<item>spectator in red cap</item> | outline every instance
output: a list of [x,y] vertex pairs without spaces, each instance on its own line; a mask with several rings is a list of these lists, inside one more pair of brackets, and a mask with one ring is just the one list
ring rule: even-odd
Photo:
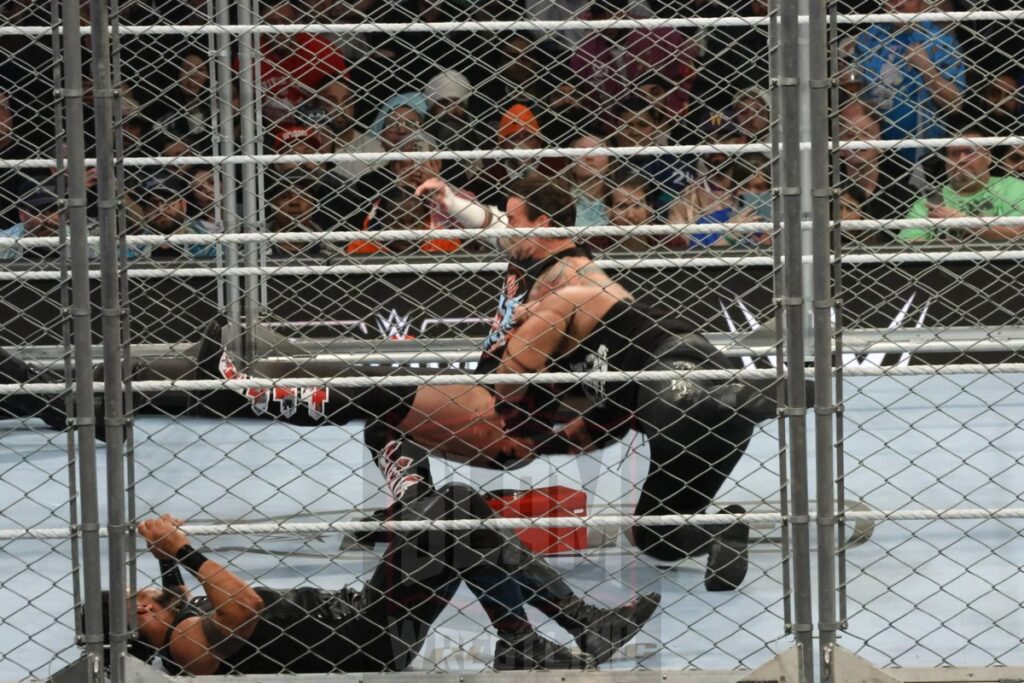
[[[330,152],[330,141],[315,127],[297,124],[288,124],[277,129],[273,136],[273,144],[275,151],[282,155],[293,154],[318,154]],[[298,162],[290,161],[275,163],[275,170],[284,171],[300,167],[311,173],[318,173],[326,170],[324,165],[313,161]]]
[[[346,74],[346,64],[342,53],[328,41],[318,36],[307,33],[284,34],[264,34],[262,41],[262,59],[260,63],[262,87],[266,96],[263,111],[270,123],[275,123],[290,115],[292,111],[313,94],[324,80]],[[298,12],[290,1],[270,2],[264,14],[264,22],[268,24],[292,24],[298,22]]]

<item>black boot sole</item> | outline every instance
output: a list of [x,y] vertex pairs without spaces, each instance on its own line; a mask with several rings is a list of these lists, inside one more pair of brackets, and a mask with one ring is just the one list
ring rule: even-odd
[[597,637],[598,643],[590,648],[583,648],[579,638],[577,643],[585,653],[593,657],[595,664],[601,664],[609,660],[623,645],[634,637],[652,617],[660,604],[661,596],[657,592],[638,596],[637,601],[638,611],[633,614],[626,627],[610,638]]
[[[736,590],[741,586],[747,574],[749,566],[748,556],[750,529],[746,523],[738,521],[729,525],[712,540],[708,555],[704,584],[708,591],[715,592]],[[746,510],[737,504],[722,509],[725,513],[743,514]]]

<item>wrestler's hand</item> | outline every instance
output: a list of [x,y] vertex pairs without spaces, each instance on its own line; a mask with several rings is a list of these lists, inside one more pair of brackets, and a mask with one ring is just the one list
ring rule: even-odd
[[152,554],[158,559],[173,559],[178,551],[184,546],[188,544],[188,539],[179,528],[183,521],[165,513],[162,517],[145,520],[138,525],[138,533],[146,540]]
[[491,209],[463,196],[458,195],[449,185],[439,178],[434,177],[426,180],[419,185],[415,191],[416,195],[432,201],[435,208],[449,217],[453,218],[464,227],[472,229],[481,229],[496,223],[499,219]]
[[447,213],[451,213],[452,208],[450,204],[449,199],[453,194],[448,184],[438,178],[434,177],[423,181],[417,187],[415,191],[415,195],[433,201],[437,207]]

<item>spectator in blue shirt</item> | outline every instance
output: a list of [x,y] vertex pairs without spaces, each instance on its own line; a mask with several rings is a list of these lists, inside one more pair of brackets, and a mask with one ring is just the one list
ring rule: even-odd
[[[945,132],[941,119],[960,107],[961,97],[966,87],[964,62],[960,47],[950,27],[943,27],[932,21],[915,21],[902,24],[872,24],[858,38],[853,51],[864,97],[883,117],[882,139],[927,138],[942,137]],[[896,13],[921,13],[925,8],[924,0],[886,0],[885,11]],[[907,149],[904,154],[910,159],[921,159],[925,153],[923,149]]]
[[[55,182],[52,177],[44,181],[29,180],[19,188],[17,206],[18,222],[0,231],[0,237],[11,238],[29,238],[58,237],[60,229],[60,207]],[[55,258],[60,254],[58,245],[36,246],[29,246],[19,243],[0,246],[0,261],[31,260],[41,260]],[[95,235],[97,226],[93,219],[87,218],[87,230],[90,235]],[[88,248],[89,258],[96,258],[98,254],[98,245],[92,243]]]
[[[656,211],[660,211],[668,206],[694,178],[693,158],[667,153],[659,153],[652,155],[633,155],[620,157],[618,165],[646,181],[650,194],[649,201]],[[636,97],[629,97],[618,103],[613,111],[612,121],[616,128],[613,137],[613,145],[619,147],[648,147],[664,145],[658,126],[659,121],[654,107],[646,100]]]
[[[162,168],[145,178],[138,189],[136,198],[142,214],[142,222],[135,234],[156,234],[168,236],[178,234],[209,234],[203,221],[188,217],[188,184],[176,175]],[[144,257],[155,258],[214,258],[217,253],[217,244],[182,244],[167,243],[158,245],[129,245],[127,255],[129,259]]]
[[[60,219],[59,198],[52,184],[45,183],[24,186],[19,193],[19,199],[17,208],[18,222],[0,231],[0,237],[11,238],[36,237],[55,237],[59,235]],[[21,244],[0,246],[0,261],[11,261],[27,258],[48,258],[57,256],[57,247],[26,247]]]

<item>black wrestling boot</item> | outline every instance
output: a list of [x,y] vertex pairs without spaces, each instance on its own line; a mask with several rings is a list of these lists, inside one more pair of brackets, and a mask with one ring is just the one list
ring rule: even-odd
[[593,657],[597,665],[608,660],[617,649],[635,635],[650,618],[660,602],[661,596],[657,593],[640,596],[634,601],[612,608],[605,608],[589,605],[575,595],[560,573],[536,554],[526,549],[512,530],[495,530],[490,532],[503,538],[501,542],[490,542],[493,547],[501,547],[496,559],[523,587],[528,603],[539,610],[572,635],[583,652]]
[[[673,563],[704,555],[708,556],[705,578],[705,588],[710,591],[734,590],[742,584],[748,569],[749,526],[741,521],[699,525],[683,525],[676,527],[632,527],[632,537],[637,547],[644,553],[664,563]],[[736,514],[745,514],[745,509],[738,505],[731,505],[724,508],[722,512]]]
[[519,634],[501,634],[496,646],[493,664],[493,669],[501,671],[523,671],[552,669],[565,670],[583,670],[594,666],[594,659],[586,654],[578,654],[549,640],[532,629]]
[[[220,367],[221,357],[225,352],[222,337],[222,331],[227,322],[223,317],[218,317],[207,324],[195,349],[196,368],[194,374],[194,379],[205,380],[224,380]],[[251,403],[242,393],[232,389],[223,388],[193,393],[189,414],[195,416],[225,417],[246,416]]]
[[[747,573],[749,564],[748,555],[750,529],[748,525],[740,520],[724,525],[713,525],[714,535],[708,547],[708,557],[705,576],[705,588],[709,591],[729,591],[739,589]],[[721,512],[736,514],[743,514],[747,511],[740,505],[728,505]]]
[[[59,431],[67,428],[67,416],[62,407],[56,402],[64,400],[58,396],[23,393],[0,396],[0,417],[39,418],[49,427]],[[63,382],[63,378],[47,371],[37,372],[23,361],[8,354],[0,348],[0,383],[56,383]]]
[[619,648],[633,637],[652,616],[660,603],[661,597],[660,593],[651,593],[637,597],[637,600],[612,608],[602,608],[588,604],[579,598],[574,598],[562,607],[562,615],[556,618],[556,623],[564,627],[572,635],[583,652],[593,657],[596,664],[600,664],[608,660]]

